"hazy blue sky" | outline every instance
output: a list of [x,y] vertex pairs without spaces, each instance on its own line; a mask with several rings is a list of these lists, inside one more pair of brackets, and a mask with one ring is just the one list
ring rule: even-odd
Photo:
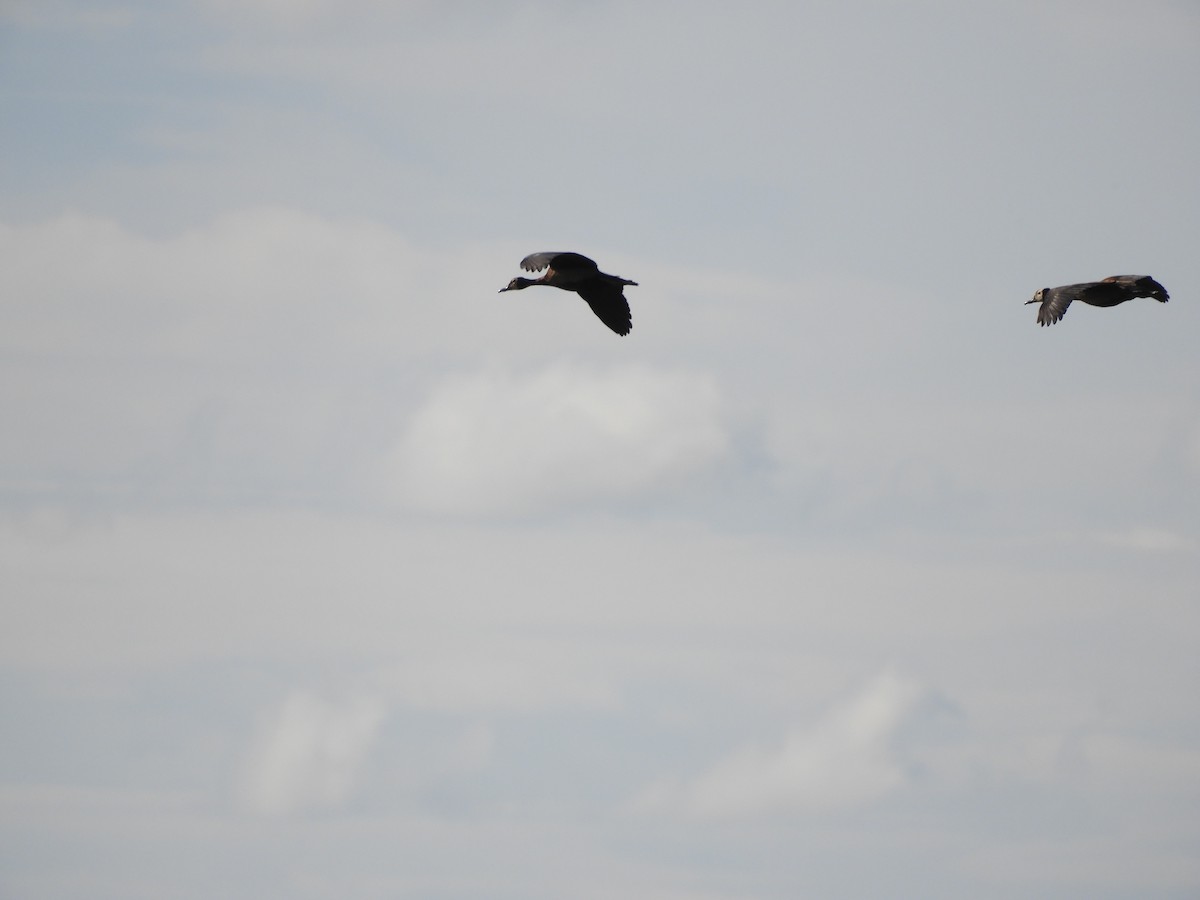
[[[1196,898],[1200,885],[1200,7],[1194,2],[509,2],[213,0],[143,2],[0,2],[0,633],[0,896],[18,898],[422,898],[452,900],[831,898]],[[527,252],[576,249],[632,280],[633,334],[611,334],[575,296],[549,289],[497,295]],[[1123,273],[1153,274],[1173,295],[1105,310],[1078,305],[1049,329],[1023,303],[1037,288]]]

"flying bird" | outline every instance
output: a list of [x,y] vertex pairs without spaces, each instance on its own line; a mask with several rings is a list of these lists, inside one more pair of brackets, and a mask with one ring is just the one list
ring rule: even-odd
[[575,252],[538,252],[525,257],[520,264],[522,269],[532,272],[548,269],[543,275],[536,279],[517,277],[499,292],[523,289],[533,285],[547,285],[578,293],[602,322],[619,335],[627,335],[632,327],[630,307],[622,292],[625,285],[637,286],[637,282],[601,272],[593,260]]
[[1098,307],[1112,307],[1135,298],[1150,297],[1164,303],[1170,299],[1166,289],[1150,276],[1120,275],[1108,277],[1100,281],[1039,289],[1026,304],[1041,303],[1037,317],[1038,324],[1044,326],[1058,322],[1064,316],[1069,305],[1076,300]]

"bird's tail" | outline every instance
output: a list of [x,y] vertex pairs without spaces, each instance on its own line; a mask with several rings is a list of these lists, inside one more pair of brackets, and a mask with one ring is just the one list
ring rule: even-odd
[[1164,303],[1169,300],[1169,295],[1166,289],[1160,284],[1152,278],[1147,278],[1142,286],[1147,292],[1147,296]]

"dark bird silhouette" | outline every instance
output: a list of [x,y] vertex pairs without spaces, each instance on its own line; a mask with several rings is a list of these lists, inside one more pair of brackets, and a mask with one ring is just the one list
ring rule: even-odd
[[601,272],[593,260],[575,252],[538,252],[525,257],[520,264],[524,270],[534,272],[546,268],[546,273],[536,280],[518,276],[499,292],[520,290],[533,285],[547,285],[578,293],[602,322],[619,335],[627,335],[632,327],[630,307],[622,292],[625,285],[637,286],[636,282]]
[[1039,325],[1046,326],[1057,322],[1062,319],[1071,303],[1076,300],[1098,307],[1112,307],[1135,298],[1150,297],[1164,303],[1170,299],[1166,289],[1149,276],[1120,275],[1108,277],[1101,281],[1039,289],[1026,304],[1041,303],[1037,317]]

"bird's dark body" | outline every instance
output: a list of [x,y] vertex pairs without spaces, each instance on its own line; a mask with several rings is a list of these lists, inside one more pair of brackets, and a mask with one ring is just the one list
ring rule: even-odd
[[1050,325],[1062,319],[1071,303],[1076,300],[1096,307],[1112,307],[1136,298],[1149,297],[1164,303],[1168,301],[1169,295],[1165,288],[1150,276],[1120,275],[1106,278],[1100,281],[1040,289],[1026,304],[1040,303],[1037,319],[1039,325]]
[[578,293],[588,304],[596,315],[612,330],[620,335],[628,335],[632,326],[630,308],[622,292],[625,285],[637,286],[637,282],[601,272],[593,260],[575,252],[542,252],[529,255],[521,261],[521,267],[527,271],[547,270],[540,278],[532,279],[521,277],[515,278],[501,291],[518,290],[535,285],[547,285]]

